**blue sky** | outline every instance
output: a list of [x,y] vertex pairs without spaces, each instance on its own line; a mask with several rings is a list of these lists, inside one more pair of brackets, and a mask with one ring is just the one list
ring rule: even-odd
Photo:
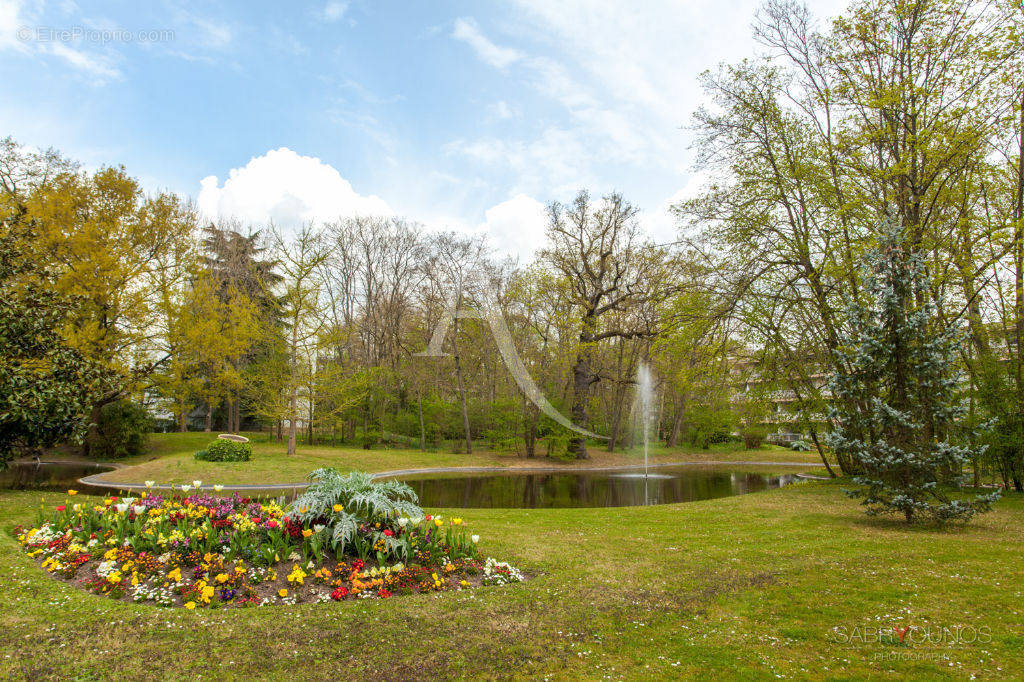
[[[671,239],[675,230],[664,209],[693,187],[691,133],[685,129],[700,98],[697,76],[702,70],[754,54],[749,28],[757,0],[619,2],[610,0],[504,0],[496,2],[338,1],[310,3],[36,2],[0,0],[0,133],[32,146],[54,146],[90,167],[121,162],[151,190],[168,189],[195,198],[207,214],[232,214],[251,224],[271,219],[283,225],[359,212],[392,212],[422,221],[430,227],[489,232],[497,250],[526,257],[543,234],[542,206],[552,200],[567,200],[582,186],[597,194],[617,190],[643,209],[643,220],[657,240]],[[829,0],[814,8],[825,17],[841,5]]]

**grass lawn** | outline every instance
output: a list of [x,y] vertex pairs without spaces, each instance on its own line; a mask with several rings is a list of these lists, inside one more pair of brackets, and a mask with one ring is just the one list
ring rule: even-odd
[[[577,464],[544,457],[528,458],[509,453],[475,452],[470,455],[442,451],[428,452],[406,449],[386,449],[365,450],[361,448],[299,445],[296,456],[286,456],[284,443],[267,441],[267,434],[252,434],[254,455],[250,462],[232,463],[196,461],[191,454],[207,444],[216,436],[206,433],[152,434],[148,451],[145,455],[124,462],[130,466],[104,474],[100,479],[115,482],[137,482],[152,480],[162,483],[183,483],[198,479],[210,483],[233,484],[301,483],[310,471],[320,467],[332,466],[341,469],[376,471],[431,467],[484,466],[516,467],[521,466],[542,466],[571,467]],[[650,452],[650,461],[793,461],[814,463],[821,462],[816,452],[798,452],[772,446],[753,451],[717,446],[709,450],[691,450],[658,446]],[[610,453],[594,447],[585,466],[607,466],[643,463],[642,450]]]
[[[1024,537],[1024,498],[1011,494],[965,529],[905,528],[895,522],[867,518],[841,493],[842,484],[812,482],[750,495],[659,507],[561,510],[460,510],[487,554],[512,561],[533,577],[524,584],[464,592],[316,605],[194,612],[116,602],[71,588],[46,576],[18,547],[8,531],[15,523],[32,521],[40,493],[0,492],[0,678],[7,679],[328,679],[412,679],[543,677],[558,679],[675,679],[717,671],[717,676],[861,679],[865,677],[1011,677],[1017,675],[1024,648],[1024,603],[1021,582],[1021,542]],[[960,640],[932,635],[934,642],[895,645],[892,626],[934,628],[972,627]],[[44,494],[47,505],[61,502],[64,495]]]

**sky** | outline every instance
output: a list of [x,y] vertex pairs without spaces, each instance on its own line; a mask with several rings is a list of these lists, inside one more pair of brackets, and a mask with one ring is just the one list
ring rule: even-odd
[[[283,228],[359,214],[392,214],[419,221],[429,228],[489,234],[496,251],[528,261],[544,235],[546,204],[569,200],[583,187],[597,197],[616,190],[641,209],[641,220],[655,242],[673,241],[677,229],[666,209],[695,190],[702,176],[694,170],[692,115],[703,99],[697,76],[704,70],[757,54],[750,28],[758,0],[497,0],[490,2],[331,0],[308,3],[109,1],[92,3],[0,0],[0,138],[11,134],[20,144],[55,148],[89,168],[122,163],[150,191],[169,190],[195,199],[206,217],[231,216],[257,228],[271,220]],[[839,0],[814,0],[815,11],[822,19],[842,9]]]

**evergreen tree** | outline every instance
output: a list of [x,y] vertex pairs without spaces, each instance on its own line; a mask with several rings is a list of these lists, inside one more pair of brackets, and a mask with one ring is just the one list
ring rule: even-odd
[[924,517],[940,522],[953,519],[967,520],[976,513],[989,510],[998,493],[977,496],[973,501],[951,497],[946,491],[963,483],[963,464],[979,452],[969,446],[953,442],[957,424],[965,415],[965,406],[957,397],[960,387],[959,376],[952,371],[954,350],[962,337],[957,325],[949,321],[938,324],[921,257],[899,225],[888,218],[881,224],[879,246],[866,256],[864,301],[853,301],[847,309],[850,332],[837,349],[837,371],[830,382],[833,404],[830,415],[835,428],[830,436],[831,446],[860,465],[862,473],[853,479],[861,487],[848,494],[862,498],[868,514],[901,513],[909,523]]
[[65,440],[81,438],[89,424],[88,416],[96,397],[109,388],[111,378],[101,365],[69,345],[59,332],[82,304],[79,299],[49,291],[40,284],[48,276],[31,258],[30,249],[37,236],[16,222],[0,221],[0,470],[12,458],[35,453]]

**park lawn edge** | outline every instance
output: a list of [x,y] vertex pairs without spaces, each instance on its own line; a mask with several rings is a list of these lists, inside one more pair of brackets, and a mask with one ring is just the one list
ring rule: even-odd
[[[63,495],[16,492],[0,493],[0,649],[0,676],[12,679],[99,679],[127,675],[139,680],[183,676],[229,679],[324,679],[347,675],[373,679],[431,677],[468,678],[551,677],[555,679],[674,678],[713,671],[747,677],[859,679],[865,677],[1002,677],[1012,675],[1024,647],[1019,579],[1019,546],[1024,533],[1024,498],[1011,494],[968,526],[906,528],[893,520],[867,517],[842,492],[845,482],[805,483],[765,492],[676,505],[606,509],[460,510],[485,539],[484,553],[504,558],[535,576],[524,584],[454,593],[335,604],[198,612],[173,611],[104,599],[53,581],[21,552],[10,532],[16,523],[31,523],[37,503],[59,504]],[[955,641],[900,647],[889,641],[848,641],[851,632],[889,632],[893,626],[986,628],[990,642],[969,644]]]

